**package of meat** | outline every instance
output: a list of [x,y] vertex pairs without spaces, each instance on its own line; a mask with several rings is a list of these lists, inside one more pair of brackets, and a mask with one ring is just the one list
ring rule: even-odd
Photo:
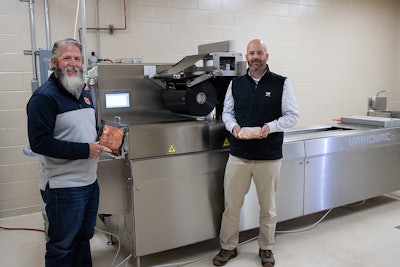
[[114,155],[118,155],[120,152],[121,147],[123,142],[124,133],[124,129],[109,125],[103,125],[101,134],[99,138],[99,144],[109,148],[111,149]]
[[245,140],[252,139],[260,139],[261,133],[261,128],[259,127],[242,127],[239,132],[238,134],[238,138],[241,139],[247,139]]

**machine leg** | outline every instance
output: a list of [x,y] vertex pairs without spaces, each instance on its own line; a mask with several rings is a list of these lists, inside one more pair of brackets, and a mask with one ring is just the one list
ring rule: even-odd
[[136,267],[140,267],[140,256],[139,256],[137,257],[136,258]]
[[110,246],[115,244],[115,242],[113,240],[113,236],[111,235],[109,235],[109,242],[108,240],[107,245],[111,245]]

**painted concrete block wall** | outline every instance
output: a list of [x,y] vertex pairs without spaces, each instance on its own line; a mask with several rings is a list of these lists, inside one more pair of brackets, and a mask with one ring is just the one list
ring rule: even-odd
[[[300,127],[318,124],[330,124],[333,117],[366,114],[367,98],[381,90],[388,90],[388,108],[400,110],[400,1],[394,0],[127,0],[126,30],[116,30],[110,35],[107,29],[99,33],[100,45],[98,50],[96,43],[96,30],[87,30],[88,50],[98,52],[100,57],[114,60],[120,58],[142,58],[145,63],[175,63],[187,55],[197,54],[197,45],[234,39],[236,51],[244,53],[249,39],[262,38],[267,42],[270,55],[269,63],[271,70],[290,78],[295,88],[301,114]],[[31,94],[32,66],[31,57],[23,54],[23,49],[31,49],[29,5],[26,1],[2,0],[0,4],[0,202],[0,217],[22,214],[40,210],[36,159],[24,156],[21,151],[27,142],[25,105]],[[67,37],[80,37],[74,28],[77,8],[75,1],[51,0],[49,5],[51,46],[55,40]],[[111,25],[115,28],[124,28],[124,0],[99,0],[99,26],[107,28]],[[46,48],[44,12],[43,1],[34,1],[36,48]],[[86,0],[87,28],[96,27],[94,0]],[[79,14],[77,28],[81,27],[81,14]]]

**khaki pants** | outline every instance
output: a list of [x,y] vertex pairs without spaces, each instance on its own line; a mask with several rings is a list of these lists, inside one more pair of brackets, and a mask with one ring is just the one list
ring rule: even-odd
[[260,213],[259,217],[260,229],[258,241],[260,248],[266,250],[272,249],[274,243],[274,239],[276,224],[276,217],[275,194],[277,190],[278,179],[280,174],[281,160],[248,160],[229,155],[225,173],[224,182],[225,209],[222,218],[220,237],[221,248],[231,250],[237,247],[239,238],[240,211],[243,204],[245,195],[248,193],[252,179],[254,181],[260,206]]

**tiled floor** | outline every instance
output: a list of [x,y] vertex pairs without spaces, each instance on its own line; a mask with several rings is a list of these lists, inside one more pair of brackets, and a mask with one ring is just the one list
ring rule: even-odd
[[[385,267],[400,266],[400,229],[396,228],[400,223],[400,191],[371,199],[360,205],[351,205],[333,209],[320,224],[309,230],[295,233],[283,234],[277,234],[274,251],[277,262],[276,267],[327,267],[334,266],[349,267],[380,266]],[[45,238],[43,233],[35,231],[12,231],[0,229],[0,267],[29,267],[44,266],[44,248]],[[141,267],[154,266],[174,266],[201,267],[212,266],[212,258],[218,252],[217,239],[195,245],[141,258]],[[117,245],[111,246],[107,245],[108,238],[104,233],[97,231],[92,241],[92,254],[95,267],[126,266],[132,267],[136,265],[136,260],[132,258],[125,264],[123,260],[128,258],[130,254],[122,249],[113,265],[112,263],[117,251]],[[239,256],[228,263],[226,267],[244,267],[261,266],[257,254],[258,250],[257,241],[253,240],[240,245],[238,248]],[[40,212],[22,216],[0,219],[0,227],[18,227],[42,229],[43,224]],[[302,229],[319,220],[326,212],[322,212],[293,220],[284,222],[278,224],[278,230]],[[102,229],[101,221],[97,226]]]

